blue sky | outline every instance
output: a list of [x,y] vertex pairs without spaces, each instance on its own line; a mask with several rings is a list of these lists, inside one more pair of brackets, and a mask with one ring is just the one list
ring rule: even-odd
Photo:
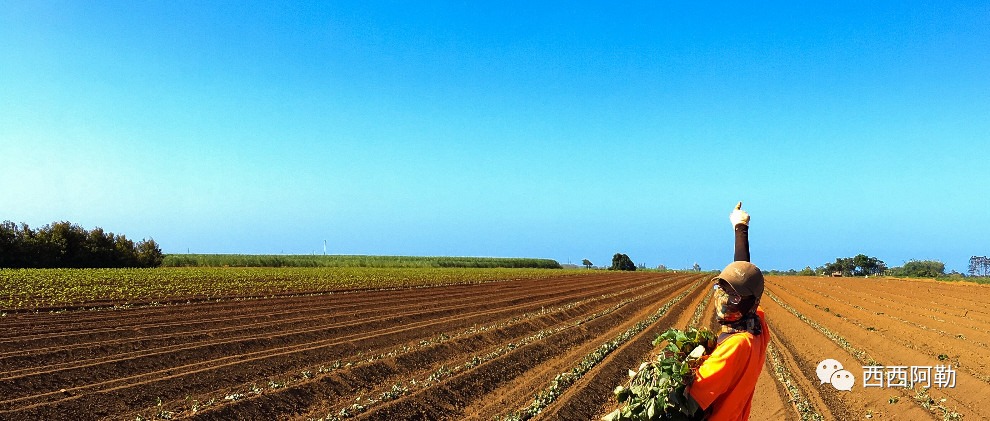
[[911,259],[937,259],[964,273],[970,256],[990,254],[987,150],[990,127],[990,4],[937,2],[709,3],[658,1],[626,4],[563,2],[349,2],[279,3],[171,1],[3,1],[0,13],[0,218],[37,226],[62,219],[139,238],[153,237],[167,253],[322,253],[324,239],[334,254],[525,256],[607,265],[616,251],[650,266],[721,268],[732,258],[732,233],[726,216],[738,200],[753,216],[751,236],[754,263],[766,269],[804,268],[865,252],[896,267]]

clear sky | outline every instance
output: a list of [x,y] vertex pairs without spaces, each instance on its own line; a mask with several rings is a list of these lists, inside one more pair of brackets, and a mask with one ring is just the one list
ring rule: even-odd
[[650,266],[720,268],[733,258],[729,212],[740,199],[751,214],[753,261],[764,269],[800,269],[863,253],[897,267],[911,259],[939,259],[951,270],[966,272],[969,256],[990,254],[990,4],[984,2],[725,2],[650,1],[618,5],[613,2],[422,2],[16,1],[0,0],[0,218],[38,227],[61,219],[139,238],[153,237],[166,253],[322,253],[343,254],[523,256],[607,265],[616,251]]

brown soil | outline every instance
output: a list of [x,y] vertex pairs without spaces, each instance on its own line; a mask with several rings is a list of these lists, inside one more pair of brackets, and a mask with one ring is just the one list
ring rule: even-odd
[[[155,417],[218,419],[317,419],[349,413],[363,419],[491,419],[523,408],[558,375],[568,371],[593,350],[652,314],[683,291],[688,293],[654,324],[630,339],[574,383],[536,418],[543,419],[597,419],[615,406],[611,390],[626,379],[626,370],[649,358],[655,336],[669,327],[686,327],[709,289],[701,274],[611,273],[382,291],[326,292],[314,295],[182,303],[140,308],[8,314],[0,325],[0,419],[129,419]],[[763,302],[777,356],[776,366],[768,359],[754,397],[751,419],[806,419],[811,412],[832,419],[941,419],[953,413],[980,420],[990,400],[990,303],[983,299],[990,286],[906,280],[796,277],[770,277]],[[957,375],[955,388],[931,388],[927,409],[916,398],[917,391],[900,388],[863,388],[861,376],[870,359],[885,365],[952,365]],[[824,358],[838,359],[857,379],[852,391],[840,391],[819,381],[814,368]],[[790,379],[790,388],[779,381],[774,370],[782,370]],[[699,324],[705,326],[712,310],[709,303]],[[792,392],[804,400],[792,403]]]
[[[336,407],[393,382],[433,370],[435,365],[456,361],[519,338],[626,303],[618,309],[575,330],[590,331],[621,323],[656,296],[688,283],[687,279],[670,279],[654,274],[609,274],[382,291],[370,291],[235,301],[207,302],[131,309],[40,314],[8,314],[0,332],[0,419],[59,418],[69,414],[78,419],[124,418],[170,412],[174,415],[225,414],[236,415],[248,407],[264,418],[305,414]],[[482,326],[498,327],[424,348],[419,343]],[[391,352],[397,356],[361,365],[362,358]],[[354,366],[321,370],[346,361]],[[340,389],[336,396],[325,394],[325,388]],[[293,376],[308,372],[294,383]],[[545,352],[555,356],[555,347]]]
[[[988,290],[982,286],[877,278],[872,279],[797,277],[770,277],[766,289],[807,319],[847,342],[846,348],[766,296],[763,300],[777,340],[789,355],[793,375],[801,379],[802,389],[809,389],[807,395],[826,418],[845,419],[869,417],[873,419],[948,419],[957,414],[969,419],[981,419],[986,416],[985,407],[990,404],[987,363],[990,358],[990,351],[980,344],[987,343],[985,318],[988,310],[986,303],[975,298]],[[951,364],[957,375],[955,388],[932,387],[926,391],[933,400],[926,409],[916,397],[920,388],[912,390],[901,387],[863,388],[863,366],[875,363],[885,366],[931,366]],[[839,391],[827,384],[820,384],[815,371],[816,363],[827,358],[837,359],[856,377],[852,391]]]

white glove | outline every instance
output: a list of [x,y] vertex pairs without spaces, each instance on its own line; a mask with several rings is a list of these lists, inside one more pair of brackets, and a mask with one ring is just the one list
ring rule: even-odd
[[730,221],[734,227],[735,226],[741,224],[748,226],[750,219],[749,214],[745,211],[741,209],[742,203],[740,200],[733,210],[730,214]]

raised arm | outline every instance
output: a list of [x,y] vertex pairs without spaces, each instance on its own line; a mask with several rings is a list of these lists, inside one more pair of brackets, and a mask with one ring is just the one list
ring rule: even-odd
[[735,241],[734,244],[734,261],[743,261],[750,262],[750,253],[748,237],[748,225],[750,218],[747,212],[741,209],[742,202],[739,202],[730,215],[730,221],[734,228]]

